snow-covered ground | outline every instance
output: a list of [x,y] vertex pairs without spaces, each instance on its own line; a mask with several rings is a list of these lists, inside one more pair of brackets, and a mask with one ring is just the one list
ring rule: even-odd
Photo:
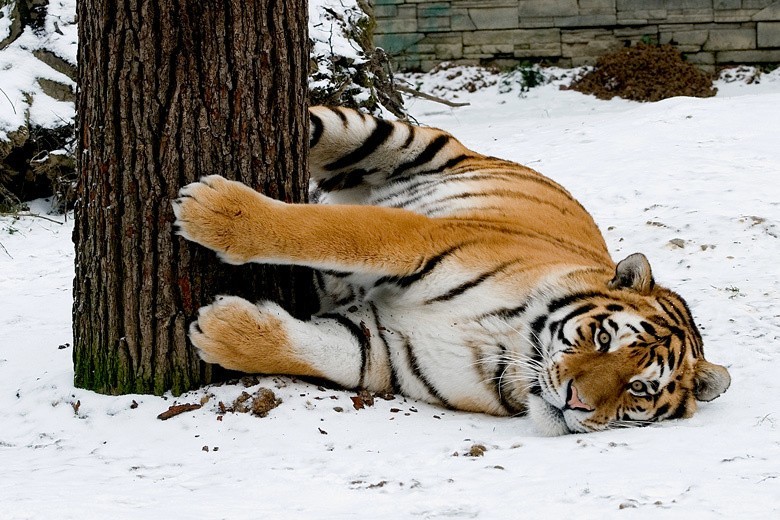
[[[174,399],[135,395],[110,398],[72,387],[70,313],[73,270],[72,221],[0,217],[0,517],[10,519],[260,518],[264,519],[551,518],[780,518],[780,145],[780,73],[764,76],[760,84],[722,83],[717,97],[706,99],[675,98],[654,104],[599,100],[547,84],[523,95],[497,93],[497,86],[458,98],[472,104],[456,110],[413,99],[410,110],[421,123],[445,127],[476,150],[525,163],[563,183],[592,211],[617,259],[638,250],[649,256],[658,280],[686,296],[703,331],[708,359],[729,366],[733,379],[731,390],[689,419],[645,428],[551,438],[539,437],[526,418],[499,418],[449,411],[398,397],[355,411],[350,392],[326,389],[287,378],[261,377],[260,386],[271,387],[284,402],[263,419],[246,414],[218,414],[220,401],[229,404],[244,390],[243,384],[209,388]],[[155,418],[174,402],[200,403],[204,407],[164,421]],[[485,446],[483,456],[468,455],[474,445]],[[41,201],[32,210],[46,211]]]

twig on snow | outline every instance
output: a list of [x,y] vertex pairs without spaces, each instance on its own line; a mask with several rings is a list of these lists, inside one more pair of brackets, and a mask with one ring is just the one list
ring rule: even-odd
[[25,217],[33,217],[38,218],[62,225],[65,223],[54,219],[38,214],[27,212],[12,212],[10,213],[0,213],[0,216]]
[[456,108],[471,105],[467,102],[462,103],[454,102],[429,94],[415,90],[411,88],[401,85],[395,85],[395,89],[399,91],[413,96],[422,98],[431,101],[446,105],[447,106]]

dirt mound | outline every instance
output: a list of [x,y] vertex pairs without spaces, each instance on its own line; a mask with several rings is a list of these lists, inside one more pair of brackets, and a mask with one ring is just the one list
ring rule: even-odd
[[640,44],[603,56],[598,60],[595,68],[573,82],[569,88],[586,94],[592,94],[601,99],[610,99],[616,96],[627,99],[639,101],[656,101],[676,96],[707,97],[714,96],[717,90],[712,86],[712,77],[691,64],[684,61],[681,54],[671,45],[658,45]]

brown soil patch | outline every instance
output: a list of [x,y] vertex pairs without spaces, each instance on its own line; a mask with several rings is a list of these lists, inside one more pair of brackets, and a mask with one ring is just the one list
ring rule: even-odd
[[658,45],[640,44],[603,56],[598,60],[595,68],[573,82],[569,88],[586,94],[592,94],[601,99],[610,99],[616,96],[637,101],[657,101],[675,96],[708,97],[715,95],[717,91],[712,84],[712,76],[684,61],[681,54],[671,45]]

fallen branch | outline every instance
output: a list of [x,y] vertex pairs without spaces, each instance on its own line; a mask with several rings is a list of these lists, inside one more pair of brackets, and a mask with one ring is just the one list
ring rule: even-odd
[[0,241],[0,248],[2,248],[5,253],[9,256],[9,258],[13,259],[12,255],[10,255],[10,254],[3,244]]
[[10,213],[0,213],[0,216],[4,217],[8,216],[15,217],[31,217],[38,218],[62,225],[65,223],[54,219],[38,214],[27,212],[12,212]]
[[417,97],[449,106],[454,108],[468,106],[471,104],[467,102],[462,103],[454,102],[435,96],[401,85],[395,85],[395,89],[401,92]]
[[203,406],[199,404],[181,404],[179,405],[173,405],[167,410],[156,417],[161,420],[166,420],[181,414],[191,411],[199,409]]

